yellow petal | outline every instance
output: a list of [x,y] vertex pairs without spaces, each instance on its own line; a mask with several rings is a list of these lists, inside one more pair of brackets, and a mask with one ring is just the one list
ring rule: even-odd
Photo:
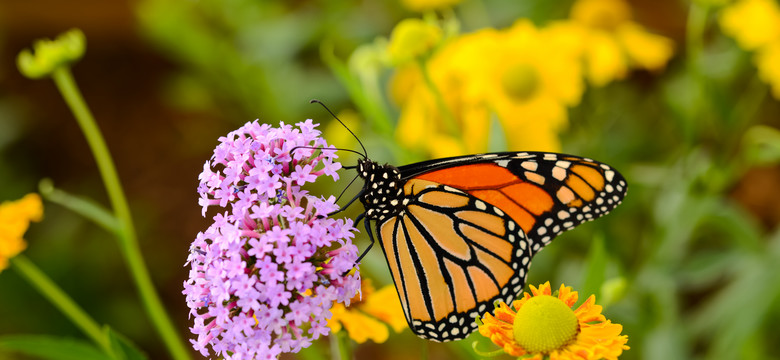
[[723,11],[720,20],[721,27],[726,34],[735,38],[741,47],[747,50],[754,50],[775,40],[780,36],[780,9],[774,0],[743,0],[737,2]]
[[341,320],[350,337],[358,343],[362,343],[369,339],[377,343],[382,343],[386,341],[390,335],[386,325],[379,321],[371,317],[362,314],[356,311],[352,311],[345,313]]
[[387,323],[393,328],[395,332],[399,332],[408,326],[395,288],[393,284],[387,285],[373,293],[371,297],[367,298],[361,309],[365,312]]
[[612,30],[624,22],[630,20],[631,16],[631,9],[625,1],[621,0],[578,0],[571,6],[570,16],[572,19],[589,27],[607,30]]
[[618,28],[616,35],[621,43],[632,62],[641,68],[649,70],[659,70],[663,68],[671,57],[673,53],[673,44],[671,40],[665,37],[647,32],[638,24],[629,22]]
[[771,86],[773,96],[777,99],[780,99],[780,39],[767,46],[757,53],[755,59],[759,72],[759,76],[761,80],[767,83]]
[[595,86],[603,86],[615,80],[624,78],[628,70],[628,65],[617,41],[607,33],[599,30],[590,32],[588,39],[589,46],[587,47],[585,57],[587,69],[587,75],[591,83]]

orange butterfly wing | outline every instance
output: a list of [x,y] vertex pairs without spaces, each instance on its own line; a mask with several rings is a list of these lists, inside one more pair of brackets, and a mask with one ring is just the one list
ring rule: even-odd
[[404,182],[404,211],[377,223],[377,231],[410,327],[419,336],[438,341],[463,339],[477,327],[473,320],[498,300],[510,302],[522,291],[531,257],[557,235],[583,222],[605,214],[619,203],[625,194],[626,184],[621,175],[607,165],[592,160],[568,155],[545,153],[503,153],[441,160],[442,165],[437,167],[435,161],[400,168],[402,173],[411,172]]

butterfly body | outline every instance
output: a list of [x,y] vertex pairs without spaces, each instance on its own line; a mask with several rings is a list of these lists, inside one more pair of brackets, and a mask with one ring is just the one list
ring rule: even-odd
[[358,175],[366,181],[360,199],[365,208],[366,226],[370,233],[369,221],[374,221],[375,229],[392,275],[409,327],[419,336],[438,342],[463,339],[477,327],[473,320],[492,307],[495,301],[511,302],[523,289],[531,258],[557,235],[581,223],[604,215],[620,203],[625,195],[626,183],[623,177],[608,165],[589,159],[570,155],[538,152],[505,152],[438,159],[399,167],[378,164],[368,159],[360,160],[357,167]]

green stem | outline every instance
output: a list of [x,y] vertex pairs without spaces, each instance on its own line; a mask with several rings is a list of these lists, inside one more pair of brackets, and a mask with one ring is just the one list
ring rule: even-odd
[[119,233],[119,224],[117,218],[109,211],[100,205],[88,199],[72,195],[62,190],[55,188],[51,179],[44,179],[39,182],[39,192],[43,198],[49,201],[60,205],[92,221],[106,230],[111,233]]
[[323,61],[331,70],[337,78],[346,88],[351,98],[355,104],[366,117],[366,120],[370,122],[375,131],[386,136],[392,136],[393,132],[393,123],[381,97],[378,93],[377,88],[369,89],[365,89],[357,78],[352,73],[344,62],[337,58],[334,53],[333,44],[329,42],[324,42],[320,47],[320,54]]
[[95,121],[82,96],[68,67],[58,67],[52,74],[52,78],[75,117],[85,136],[94,156],[107,191],[115,215],[119,221],[119,227],[117,232],[119,244],[147,313],[173,358],[179,360],[190,359],[187,350],[178,336],[173,325],[156,292],[145,264],[138,244],[128,204],[123,192],[116,170],[108,149]]
[[460,141],[462,139],[460,130],[454,116],[447,105],[441,93],[430,76],[425,59],[418,59],[418,66],[425,82],[426,86],[433,95],[438,108],[443,120],[447,133]]
[[78,327],[81,329],[84,334],[90,338],[107,354],[112,355],[110,342],[101,329],[100,325],[98,324],[77,304],[43,272],[23,255],[18,255],[10,260],[12,267]]
[[349,337],[346,335],[346,331],[341,331],[336,333],[331,333],[330,337],[331,345],[331,358],[334,360],[352,360],[352,355]]

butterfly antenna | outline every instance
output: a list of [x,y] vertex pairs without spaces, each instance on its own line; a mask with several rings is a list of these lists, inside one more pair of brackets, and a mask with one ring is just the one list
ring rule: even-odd
[[328,112],[344,127],[350,132],[357,141],[365,153],[361,154],[364,158],[367,158],[367,151],[366,149],[360,140],[353,131],[346,126],[326,105],[319,100],[315,99],[311,99],[309,103],[316,103],[320,105]]
[[341,148],[326,148],[322,147],[304,146],[297,146],[290,150],[290,154],[294,153],[297,149],[308,149],[325,151],[326,150],[341,151],[345,151],[354,153],[361,156],[365,156],[365,155],[357,151],[351,149]]

